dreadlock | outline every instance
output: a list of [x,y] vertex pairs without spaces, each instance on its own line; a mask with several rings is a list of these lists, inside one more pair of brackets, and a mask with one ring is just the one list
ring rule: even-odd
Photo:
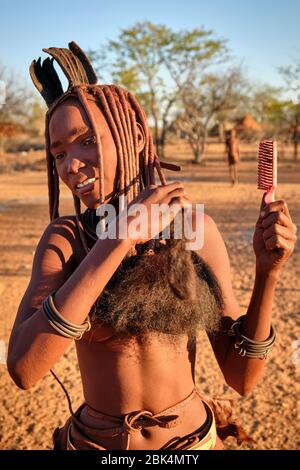
[[[143,189],[150,185],[155,183],[155,169],[162,184],[167,184],[162,172],[159,160],[156,154],[151,133],[149,129],[144,111],[136,99],[131,93],[117,85],[74,85],[55,101],[46,114],[46,129],[45,133],[46,143],[49,201],[50,218],[52,220],[59,217],[59,179],[54,159],[50,149],[49,125],[51,117],[54,111],[62,102],[71,97],[77,99],[85,111],[96,139],[99,175],[99,185],[100,205],[105,201],[104,174],[103,155],[98,127],[95,118],[88,105],[88,100],[95,101],[106,119],[115,143],[117,152],[118,178],[118,194],[127,198],[129,204],[139,193]],[[73,194],[76,221],[82,243],[86,253],[88,252],[88,246],[80,218],[81,212],[81,206],[79,197]],[[141,126],[145,137],[145,145],[142,151],[138,152],[137,125]]]
[[[222,304],[222,296],[216,279],[210,269],[201,258],[184,249],[184,241],[170,238],[164,247],[153,240],[149,242],[149,248],[155,248],[152,256],[140,256],[144,251],[133,252],[125,258],[92,308],[91,317],[93,324],[106,324],[112,326],[121,337],[137,337],[146,342],[149,331],[175,341],[178,334],[191,334],[201,327],[212,332],[218,329]],[[73,86],[53,103],[47,114],[46,121],[46,140],[50,214],[51,220],[59,216],[59,180],[54,159],[50,151],[49,124],[53,112],[62,102],[70,97],[77,99],[86,113],[88,120],[96,138],[99,173],[99,201],[102,205],[105,200],[103,153],[96,120],[88,104],[88,100],[94,100],[106,119],[116,146],[117,154],[118,187],[117,194],[126,197],[129,204],[142,190],[155,182],[155,170],[162,184],[166,184],[155,149],[144,111],[131,93],[116,85],[83,85]],[[88,254],[88,245],[81,219],[80,198],[73,194],[77,226],[84,249]],[[140,153],[138,149],[137,126],[141,126],[145,139],[145,145]],[[129,295],[134,290],[135,296]]]

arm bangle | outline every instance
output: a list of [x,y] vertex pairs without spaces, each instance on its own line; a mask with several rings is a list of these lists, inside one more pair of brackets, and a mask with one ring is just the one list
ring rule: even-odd
[[236,320],[231,326],[228,332],[228,336],[233,336],[236,338],[235,347],[238,351],[239,355],[254,358],[266,359],[269,353],[275,342],[276,334],[273,326],[271,325],[270,335],[267,339],[263,341],[259,341],[249,338],[242,334],[241,328],[245,314]]
[[85,332],[91,330],[91,324],[89,318],[81,325],[75,324],[71,322],[64,318],[56,308],[54,304],[53,297],[55,291],[52,291],[48,296],[43,302],[43,311],[48,321],[53,328],[62,336],[76,340],[80,340]]

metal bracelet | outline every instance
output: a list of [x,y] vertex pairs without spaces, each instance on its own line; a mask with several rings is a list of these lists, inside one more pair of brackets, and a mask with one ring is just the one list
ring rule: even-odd
[[56,308],[54,304],[53,297],[54,292],[53,290],[43,302],[43,311],[46,317],[51,326],[62,336],[76,340],[80,340],[85,332],[90,330],[91,326],[90,320],[88,319],[81,325],[77,325],[71,322],[64,318]]
[[269,353],[275,342],[276,334],[273,326],[271,325],[270,335],[266,340],[262,341],[258,341],[247,337],[241,333],[241,328],[245,314],[237,319],[231,326],[228,332],[228,336],[234,336],[237,340],[234,345],[236,349],[238,349],[239,354],[243,357],[266,359]]

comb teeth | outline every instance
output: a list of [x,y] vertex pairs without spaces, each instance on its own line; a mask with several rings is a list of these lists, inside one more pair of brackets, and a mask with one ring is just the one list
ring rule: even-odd
[[271,188],[277,186],[277,142],[270,140],[265,140],[259,143],[258,166],[258,172],[257,185],[258,189],[266,190],[267,191]]

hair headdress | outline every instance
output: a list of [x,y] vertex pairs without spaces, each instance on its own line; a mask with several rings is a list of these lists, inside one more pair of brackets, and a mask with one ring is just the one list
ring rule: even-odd
[[74,86],[85,84],[97,84],[97,76],[88,58],[79,46],[73,41],[68,44],[69,48],[58,48],[52,47],[43,49],[43,51],[51,55],[51,60],[49,57],[42,61],[40,57],[37,61],[33,60],[30,66],[30,75],[35,86],[43,97],[49,108],[64,92],[58,75],[54,67],[54,59],[57,61],[69,82],[68,90]]
[[[34,84],[44,99],[49,109],[46,115],[46,141],[50,220],[59,217],[59,179],[54,159],[50,149],[49,124],[51,116],[57,105],[70,96],[75,96],[81,104],[85,111],[96,138],[99,174],[99,201],[101,205],[105,201],[104,182],[104,168],[100,137],[95,118],[88,105],[88,100],[96,101],[100,108],[110,128],[117,150],[119,180],[118,195],[126,195],[128,204],[144,187],[155,183],[154,169],[156,170],[162,184],[166,183],[161,167],[176,171],[181,169],[176,165],[160,162],[155,149],[144,111],[131,93],[116,85],[97,85],[97,76],[88,58],[78,45],[73,41],[68,44],[69,49],[52,47],[42,49],[52,56],[50,58],[33,60],[30,66],[30,75]],[[80,207],[80,199],[74,194],[74,204],[77,224],[86,253],[88,250],[86,240],[82,225],[82,219]],[[53,64],[55,59],[68,80],[68,89],[64,92],[61,82]],[[136,124],[138,123],[142,129],[145,137],[145,148],[139,153],[138,149]]]

